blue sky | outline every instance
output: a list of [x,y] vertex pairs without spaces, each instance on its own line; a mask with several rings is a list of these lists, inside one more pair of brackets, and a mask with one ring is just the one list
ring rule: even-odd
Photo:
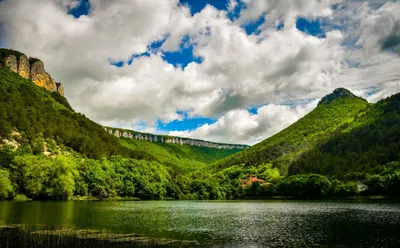
[[[168,123],[164,123],[160,120],[157,121],[157,131],[165,133],[172,131],[189,131],[194,130],[203,125],[215,123],[218,119],[197,116],[193,117],[189,117],[188,113],[183,111],[177,111],[177,115],[181,116],[181,120],[176,120]],[[194,56],[193,51],[194,44],[191,44],[187,36],[182,39],[179,51],[173,52],[166,52],[162,51],[162,58],[167,62],[177,67],[185,68],[188,64],[193,62],[198,63],[202,63],[202,58]],[[219,10],[223,10],[228,11],[229,0],[180,0],[180,4],[188,6],[192,15],[201,12],[208,4]],[[325,38],[325,33],[319,19],[311,20],[302,17],[298,17],[296,24],[296,28],[307,34],[318,37]],[[122,67],[131,64],[133,60],[145,56],[150,56],[151,52],[159,51],[165,39],[148,44],[148,51],[140,54],[133,54],[131,59],[127,61],[110,61],[111,64],[117,67]],[[265,17],[262,16],[256,20],[240,25],[248,35],[257,35],[261,32],[257,29],[265,22]],[[79,6],[68,12],[76,18],[78,18],[82,15],[89,15],[91,6],[89,0],[82,0]],[[242,8],[246,7],[240,0],[234,10],[228,13],[229,18],[233,20],[237,19]],[[248,107],[247,110],[252,114],[257,114],[257,110],[261,107],[267,105],[267,101],[266,103]],[[284,105],[295,106],[294,103],[285,102]],[[281,23],[277,28],[279,29],[283,27],[284,23]],[[147,125],[139,125],[144,128]]]

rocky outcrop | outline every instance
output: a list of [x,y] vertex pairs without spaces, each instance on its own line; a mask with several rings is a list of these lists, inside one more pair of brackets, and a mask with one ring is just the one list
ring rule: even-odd
[[29,79],[30,77],[30,66],[28,57],[26,55],[22,54],[19,59],[18,68],[18,74],[22,77],[26,79]]
[[10,69],[12,71],[16,73],[18,73],[18,63],[17,59],[15,55],[7,55],[4,59],[4,65]]
[[56,83],[56,89],[58,93],[62,96],[64,96],[64,86],[60,83]]
[[167,136],[161,136],[149,134],[145,134],[133,131],[127,130],[121,130],[105,127],[104,126],[104,130],[110,134],[116,136],[114,137],[123,138],[143,140],[155,143],[167,143],[181,145],[188,145],[193,146],[213,148],[220,149],[238,149],[242,150],[248,147],[247,145],[235,144],[230,144],[216,143],[207,141],[197,140],[186,138]]
[[0,60],[2,61],[2,65],[14,72],[19,74],[22,77],[30,80],[37,85],[46,89],[52,92],[57,92],[64,97],[64,86],[60,83],[56,83],[50,75],[45,70],[43,62],[37,59],[33,58],[28,58],[26,55],[19,52],[7,49],[0,49]]
[[49,74],[45,71],[44,67],[44,63],[41,61],[36,61],[31,64],[30,75],[30,80],[34,82],[37,86],[43,87],[52,92],[58,91],[57,90],[57,86],[55,82]]
[[318,104],[319,105],[324,104],[328,104],[337,99],[345,99],[356,98],[361,99],[365,101],[367,101],[361,98],[356,96],[348,90],[344,88],[336,88],[332,93],[327,95],[320,100]]

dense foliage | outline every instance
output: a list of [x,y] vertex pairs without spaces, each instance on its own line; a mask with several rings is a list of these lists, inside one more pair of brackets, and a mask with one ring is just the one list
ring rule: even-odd
[[[372,175],[368,174],[360,175],[341,181],[317,174],[302,174],[285,177],[281,176],[278,169],[269,164],[253,167],[232,166],[216,173],[205,168],[187,173],[176,173],[170,168],[156,162],[126,158],[115,156],[109,158],[95,159],[83,158],[78,154],[51,156],[28,154],[20,150],[16,151],[7,148],[0,151],[0,199],[22,198],[27,197],[33,199],[70,199],[74,197],[90,196],[100,199],[120,197],[147,199],[226,199],[249,198],[262,198],[275,196],[305,199],[317,199],[327,197],[345,197],[357,195],[385,195],[389,197],[400,197],[400,162],[395,163],[385,166],[386,170],[379,174]],[[249,173],[266,181],[266,183],[253,182],[244,184],[241,180],[246,179]]]

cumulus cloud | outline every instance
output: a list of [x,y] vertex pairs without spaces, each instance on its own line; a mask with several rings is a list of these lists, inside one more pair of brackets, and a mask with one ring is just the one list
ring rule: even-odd
[[283,21],[286,27],[294,27],[296,22],[296,18],[300,16],[310,18],[323,17],[330,16],[333,12],[331,7],[334,3],[341,2],[336,0],[299,0],[295,1],[289,0],[243,0],[247,7],[247,8],[242,11],[241,16],[238,21],[241,23],[258,20],[257,19],[264,14],[267,21],[265,27],[272,27]]
[[369,54],[374,54],[380,52],[380,50],[386,50],[390,48],[395,48],[399,46],[400,42],[400,14],[400,4],[393,2],[387,2],[378,9],[376,10],[370,8],[369,5],[364,5],[362,9],[364,14],[359,16],[363,18],[362,19],[360,27],[360,37],[356,45],[362,45]]
[[[91,8],[89,15],[75,18],[67,12],[79,4],[78,0],[5,0],[0,3],[0,25],[6,46],[22,51],[31,56],[40,58],[45,62],[46,68],[55,79],[64,83],[67,97],[74,108],[100,123],[113,126],[141,128],[153,131],[158,120],[166,123],[184,118],[178,113],[187,112],[191,116],[211,117],[219,120],[214,124],[203,126],[194,131],[187,131],[182,134],[222,141],[253,143],[282,129],[307,112],[310,108],[301,107],[292,109],[278,104],[288,100],[317,99],[329,93],[338,86],[361,92],[370,87],[379,88],[376,98],[398,91],[400,56],[387,50],[397,49],[399,2],[393,2],[314,0],[244,0],[245,7],[240,12],[240,16],[232,22],[227,13],[236,9],[238,1],[230,0],[227,11],[218,10],[209,5],[200,12],[192,16],[188,7],[179,4],[179,0],[120,0],[114,1],[90,0]],[[163,59],[163,53],[179,51],[183,41],[193,46],[193,56],[201,58],[201,63],[192,62],[184,68],[172,65]],[[315,37],[304,33],[296,28],[296,18],[301,17],[312,19],[319,18],[323,21],[326,33],[325,37]],[[241,25],[256,20],[264,15],[267,19],[257,34],[247,34]],[[271,102],[254,115],[245,110],[252,105],[263,105]],[[152,49],[148,46],[155,41],[164,41],[159,49]],[[125,65],[120,69],[109,63],[123,61]],[[284,21],[284,28],[277,30],[273,27]],[[145,53],[149,56],[136,56],[130,64],[131,56]],[[276,117],[277,109],[285,114],[281,117]]]
[[300,105],[293,107],[282,105],[269,104],[261,107],[257,110],[257,113],[253,114],[247,110],[239,109],[235,109],[228,112],[219,118],[215,123],[203,125],[192,131],[174,131],[169,133],[169,135],[210,140],[216,142],[225,142],[247,144],[251,145],[257,143],[289,126],[305,115],[316,107],[319,99],[310,102],[305,105]]

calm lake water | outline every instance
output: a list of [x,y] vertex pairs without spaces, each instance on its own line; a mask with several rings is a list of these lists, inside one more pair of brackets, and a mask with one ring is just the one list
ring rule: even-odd
[[292,201],[131,201],[123,202],[119,201],[85,202],[68,201],[66,202],[0,202],[0,224],[40,224],[87,229],[105,230],[110,232],[123,233],[137,233],[152,237],[170,238],[177,240],[196,240],[201,244],[207,246],[246,247],[306,247],[316,245],[327,247],[400,247],[400,202],[314,202]]

